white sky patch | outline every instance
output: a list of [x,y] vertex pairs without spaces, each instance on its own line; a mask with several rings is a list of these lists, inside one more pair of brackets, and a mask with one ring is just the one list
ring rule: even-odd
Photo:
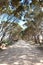
[[43,6],[41,9],[43,13]]
[[31,2],[32,4],[32,0],[28,0],[30,5]]
[[43,12],[43,7],[40,7],[42,12]]
[[18,23],[23,30],[24,30],[28,27],[27,26],[23,24],[27,23],[27,21],[18,20],[20,21]]
[[1,15],[0,16],[0,25],[2,21],[7,21],[7,20],[9,16],[9,15],[5,13]]

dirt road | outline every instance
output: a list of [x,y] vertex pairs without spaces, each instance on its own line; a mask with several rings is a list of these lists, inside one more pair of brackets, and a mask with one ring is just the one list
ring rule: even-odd
[[43,46],[42,48],[35,46],[29,44],[29,41],[28,43],[22,40],[18,40],[20,41],[14,43],[13,45],[8,47],[6,50],[2,51],[0,51],[0,65],[43,65]]

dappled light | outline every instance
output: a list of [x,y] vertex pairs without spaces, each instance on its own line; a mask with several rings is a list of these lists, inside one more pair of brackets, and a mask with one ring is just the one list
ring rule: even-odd
[[[13,65],[11,64],[16,65],[26,65],[30,64],[31,65],[31,64],[36,65],[34,64],[38,65],[42,65],[43,63],[43,51],[42,53],[43,49],[42,51],[39,51],[41,50],[34,46],[33,48],[33,45],[27,44],[30,42],[27,43],[26,41],[20,40],[17,42],[16,41],[14,45],[13,43],[13,45],[8,47],[7,49],[2,52],[1,50],[0,55],[0,63],[4,62],[3,63],[2,65],[5,63],[7,64],[5,65]],[[20,43],[21,43],[21,44],[20,45]]]
[[17,61],[12,64],[19,65],[19,61]]
[[41,60],[39,61],[43,63],[43,59]]
[[[35,65],[43,65],[43,63],[36,63]],[[34,64],[33,64],[34,65]]]
[[43,65],[43,0],[0,0],[0,65]]
[[0,64],[1,65],[9,65],[7,64],[6,64],[2,63],[4,64]]

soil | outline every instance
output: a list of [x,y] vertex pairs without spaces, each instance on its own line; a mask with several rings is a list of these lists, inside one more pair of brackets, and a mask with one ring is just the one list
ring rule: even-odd
[[[30,45],[30,42],[27,42],[23,40],[20,40],[18,41],[13,44],[11,44],[13,45],[8,47],[2,51],[0,51],[0,65],[43,65],[43,47],[41,47],[38,45]],[[32,42],[31,41],[31,43],[32,43]]]

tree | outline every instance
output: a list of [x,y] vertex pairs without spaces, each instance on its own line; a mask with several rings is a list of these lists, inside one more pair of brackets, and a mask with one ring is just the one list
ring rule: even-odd
[[[1,24],[1,29],[0,30],[2,29],[1,33],[4,33],[2,34],[1,43],[3,41],[3,38],[5,38],[6,37],[6,34],[9,35],[9,41],[11,38],[12,40],[16,40],[16,37],[18,39],[18,37],[19,35],[21,35],[22,32],[22,36],[24,36],[24,38],[28,38],[28,40],[33,38],[33,36],[35,37],[35,36],[37,36],[38,33],[40,32],[40,29],[39,26],[40,26],[43,17],[43,12],[41,11],[40,5],[42,5],[42,2],[40,2],[36,0],[32,0],[32,2],[30,3],[28,2],[28,5],[27,5],[27,0],[26,0],[26,2],[20,3],[20,1],[18,0],[16,1],[16,0],[7,0],[7,1],[3,0],[3,1],[0,1],[1,3],[3,3],[4,6],[5,6],[3,10],[3,6],[1,5],[0,11],[1,13],[7,13],[9,15],[6,23],[6,21],[2,21],[3,23]],[[24,24],[22,26],[19,24],[20,23],[20,21]],[[12,11],[12,7],[13,7],[13,10],[15,7],[16,9]],[[4,2],[9,3],[6,5],[6,4],[4,4]],[[11,6],[11,9],[9,8],[9,5]],[[17,22],[15,25],[14,21]],[[4,19],[5,17],[2,17]],[[12,20],[13,18],[14,20]],[[24,29],[23,29],[24,26]],[[14,14],[12,15],[12,14]],[[39,19],[39,18],[41,18]],[[9,21],[11,21],[9,22]],[[34,31],[32,32],[32,31]],[[41,3],[41,4],[40,3]],[[15,18],[15,19],[14,18]],[[7,22],[8,22],[8,23]],[[25,27],[26,27],[26,28]],[[25,30],[24,30],[25,29]],[[30,34],[31,33],[31,34]],[[18,36],[17,35],[18,35]],[[30,37],[30,38],[29,38]]]

